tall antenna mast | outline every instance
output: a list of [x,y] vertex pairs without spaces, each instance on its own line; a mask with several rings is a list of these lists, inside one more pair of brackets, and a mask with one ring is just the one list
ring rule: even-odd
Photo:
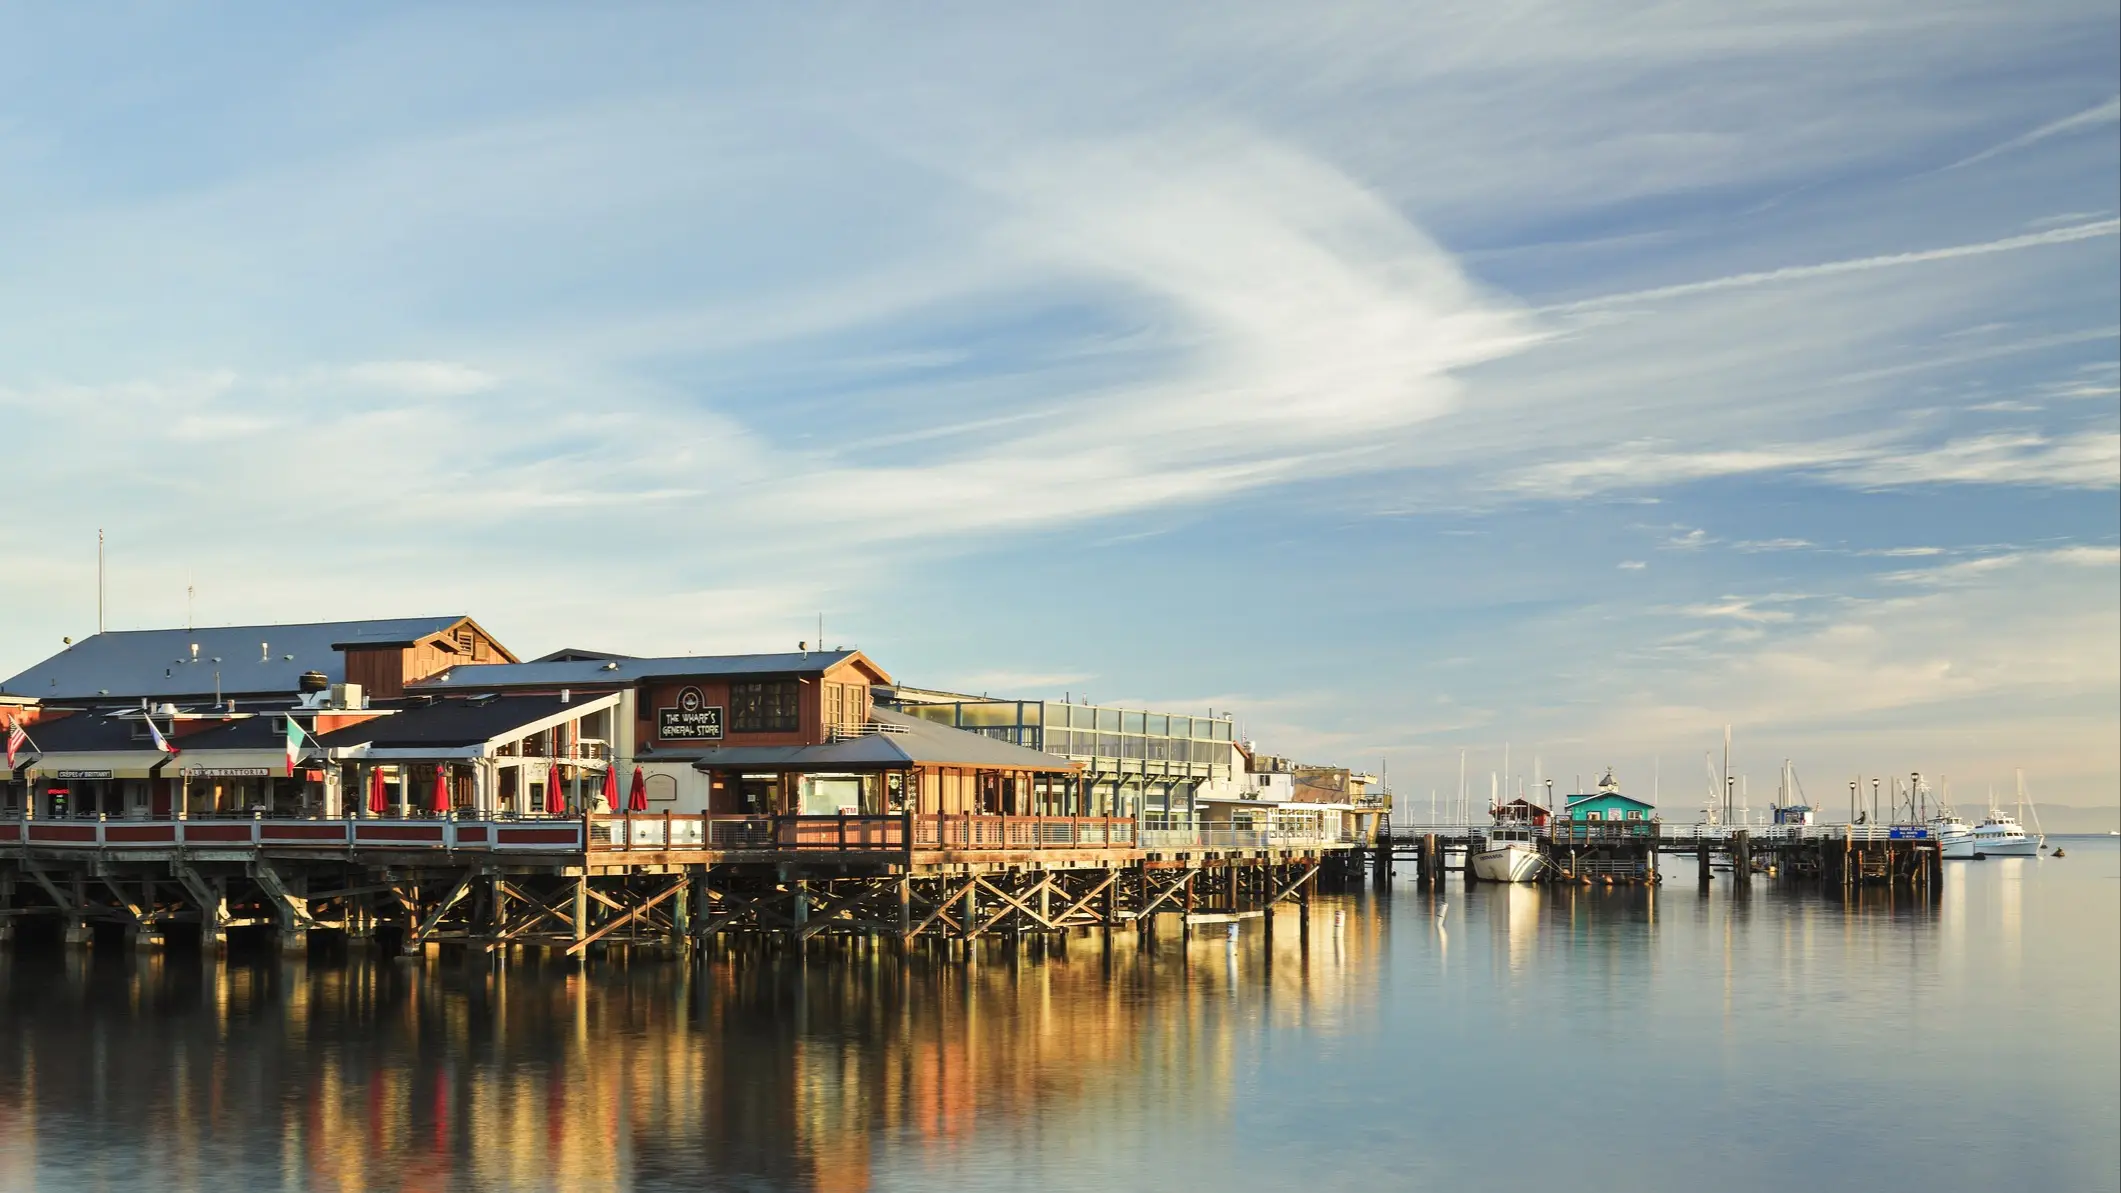
[[105,629],[105,611],[106,607],[105,594],[105,534],[103,528],[98,528],[97,587],[97,631],[100,635]]
[[188,632],[194,629],[194,609],[195,587],[192,581],[192,575],[188,571],[187,580],[187,591],[186,627]]

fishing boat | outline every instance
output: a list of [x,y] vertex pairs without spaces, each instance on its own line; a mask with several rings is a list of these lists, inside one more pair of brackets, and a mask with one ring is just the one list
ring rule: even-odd
[[1471,852],[1470,861],[1474,877],[1484,881],[1511,883],[1532,882],[1540,873],[1545,863],[1537,842],[1550,817],[1550,810],[1520,796],[1504,804],[1491,804],[1492,823],[1486,832],[1479,848]]
[[1480,880],[1507,883],[1533,882],[1545,863],[1538,849],[1535,828],[1525,823],[1498,823],[1487,830],[1481,847],[1472,857],[1474,876]]

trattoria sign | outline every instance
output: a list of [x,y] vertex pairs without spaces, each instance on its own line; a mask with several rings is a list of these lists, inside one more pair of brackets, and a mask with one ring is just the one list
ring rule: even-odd
[[664,740],[720,740],[723,736],[723,706],[706,705],[700,688],[689,686],[679,691],[675,707],[658,707],[658,737]]
[[186,769],[180,773],[190,777],[225,778],[271,777],[279,772],[267,767],[200,767]]

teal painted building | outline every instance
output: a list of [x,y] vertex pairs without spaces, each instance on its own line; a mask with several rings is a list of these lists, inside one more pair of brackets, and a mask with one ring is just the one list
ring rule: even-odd
[[1569,797],[1563,815],[1571,822],[1633,822],[1642,824],[1647,832],[1648,822],[1655,820],[1654,804],[1621,793],[1610,769],[1593,792]]

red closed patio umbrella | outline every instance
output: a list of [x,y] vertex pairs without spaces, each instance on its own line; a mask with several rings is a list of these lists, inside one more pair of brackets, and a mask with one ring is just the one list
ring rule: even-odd
[[381,768],[371,768],[368,798],[368,809],[371,814],[381,816],[388,810],[384,777]]
[[645,779],[642,769],[637,766],[633,772],[630,784],[627,807],[628,812],[645,812],[648,807],[646,795]]
[[437,814],[445,813],[451,808],[451,801],[446,767],[439,764],[435,768],[435,773],[431,804],[431,810]]
[[565,810],[565,802],[561,787],[561,778],[559,768],[555,764],[549,767],[546,788],[545,810],[549,814],[556,815],[563,814]]
[[607,766],[604,776],[602,793],[607,811],[616,811],[618,807],[619,793],[615,766]]

